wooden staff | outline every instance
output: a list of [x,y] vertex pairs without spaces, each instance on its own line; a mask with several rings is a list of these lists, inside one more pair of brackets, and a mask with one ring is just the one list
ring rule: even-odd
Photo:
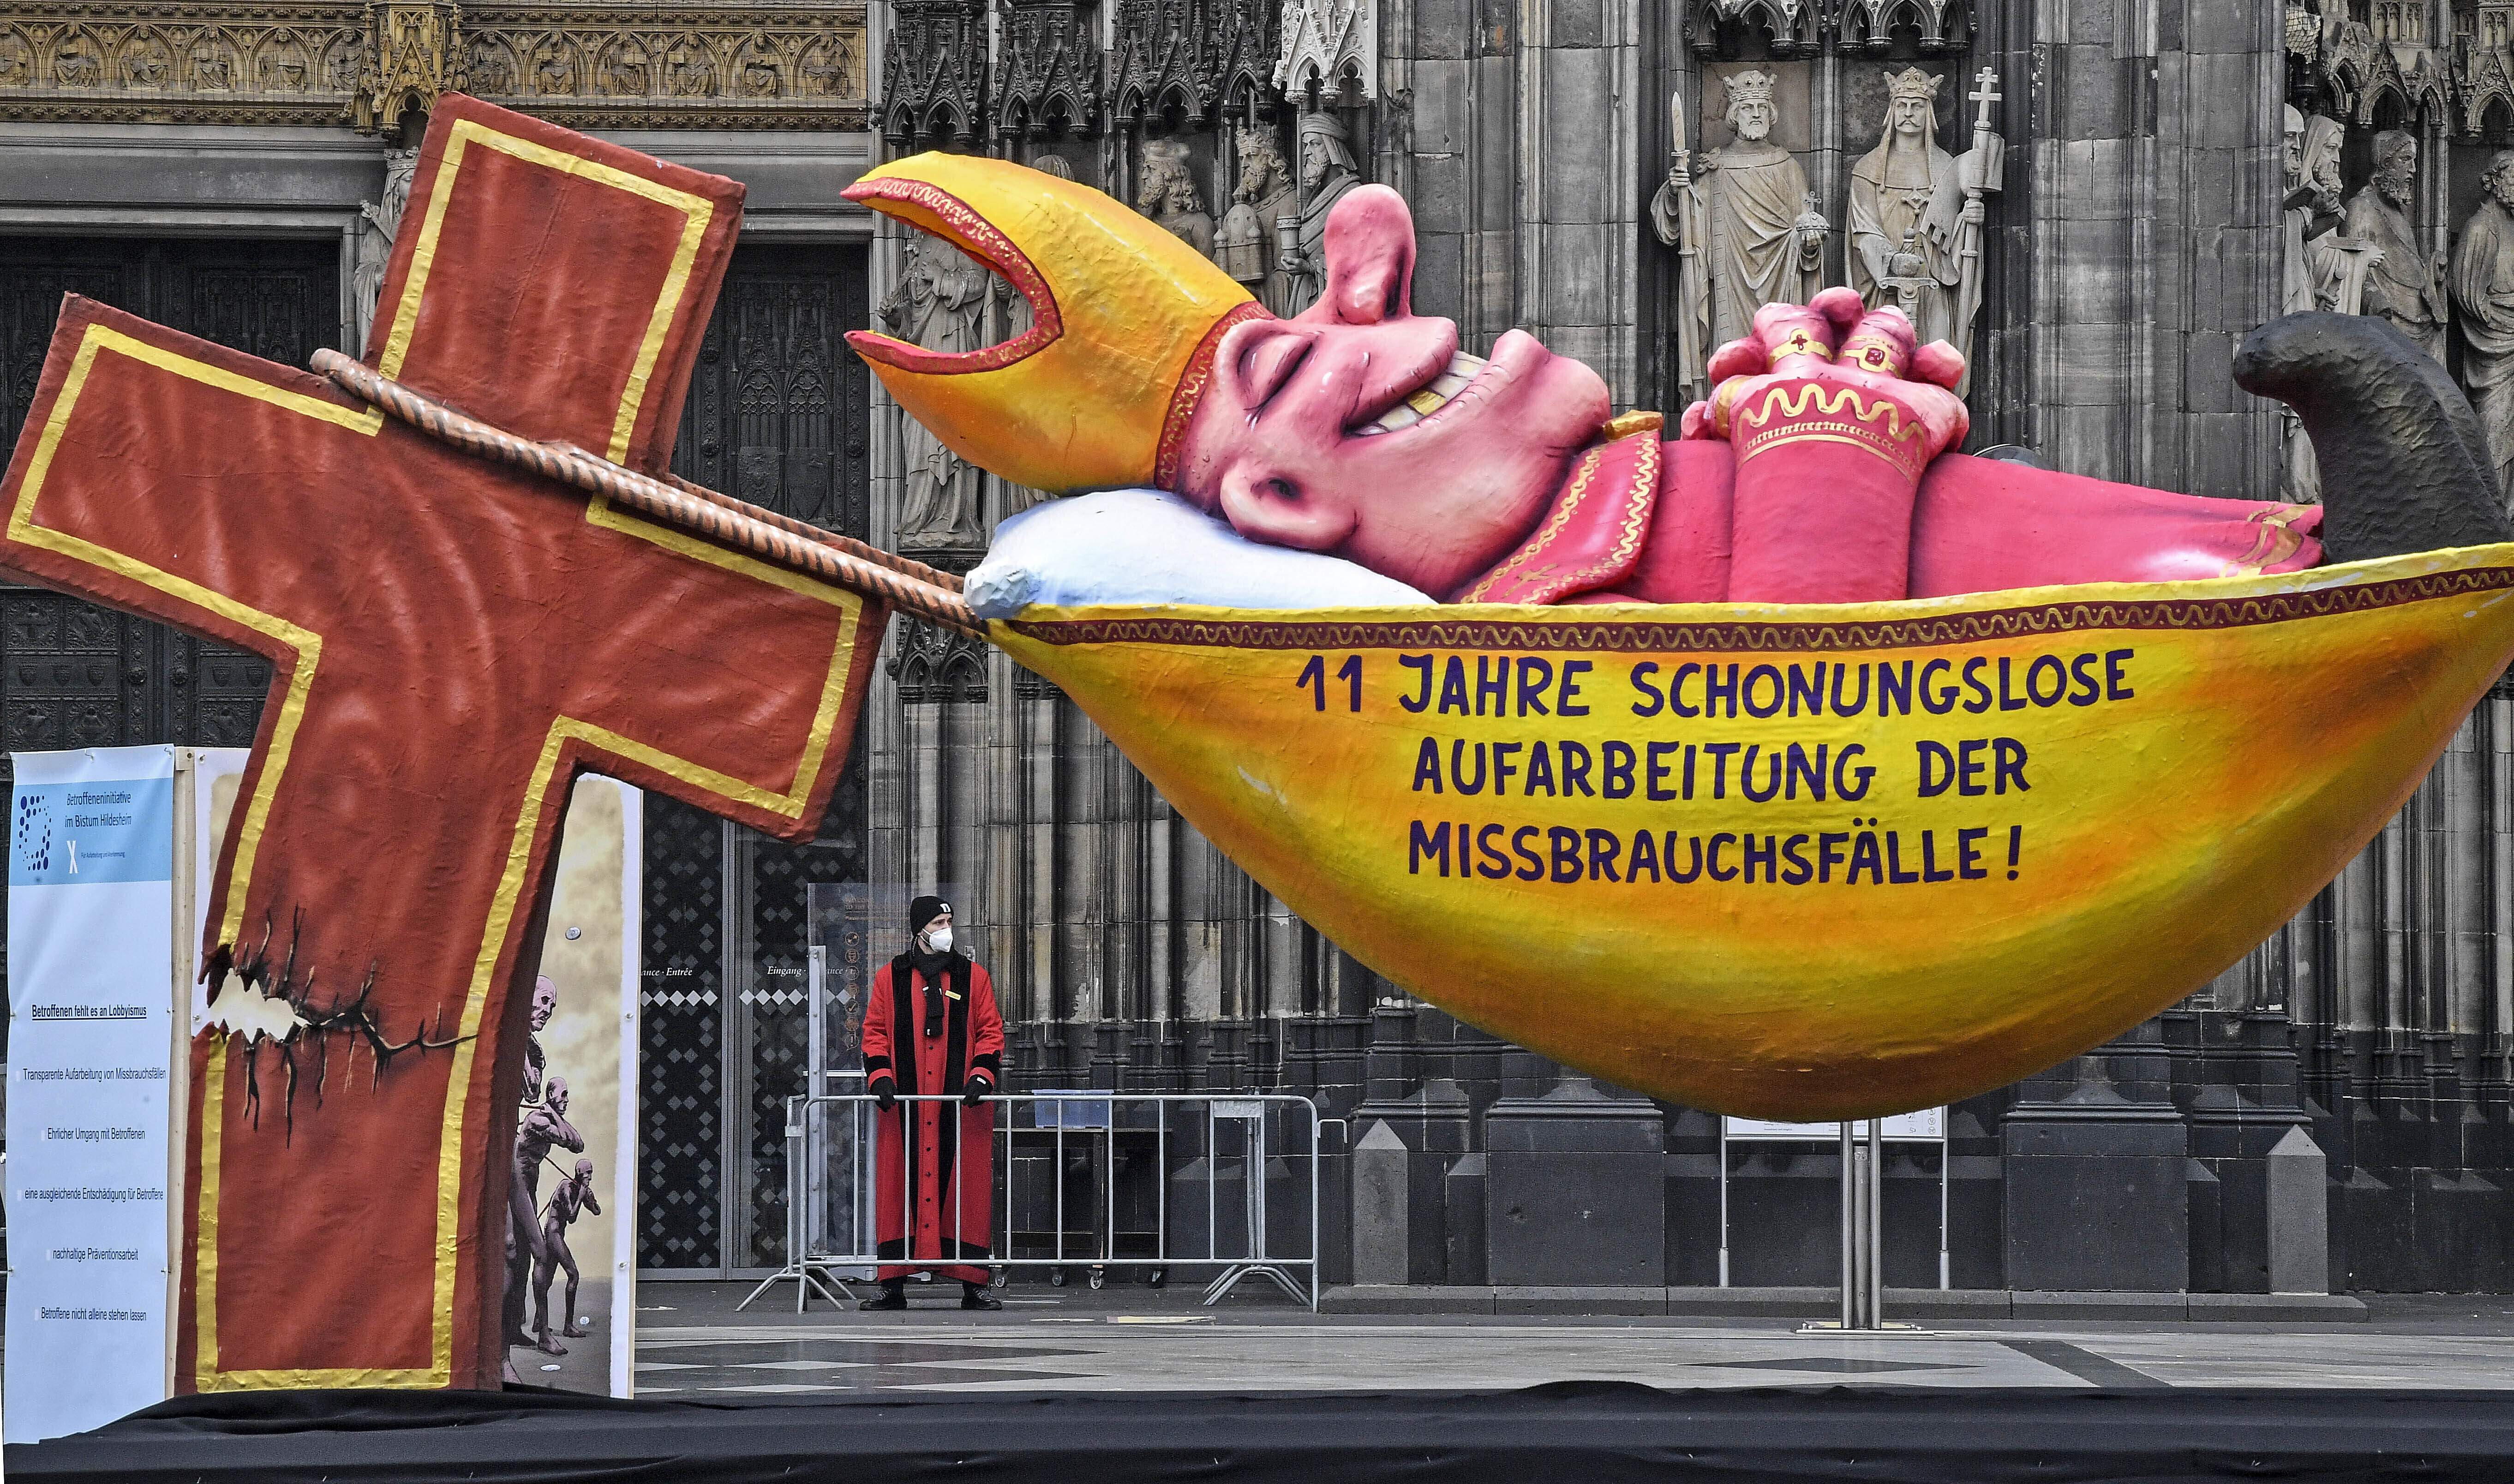
[[889,552],[679,481],[661,482],[571,446],[530,440],[474,420],[380,374],[337,350],[321,349],[312,358],[313,369],[352,395],[427,435],[478,457],[524,469],[604,498],[661,523],[744,550],[770,563],[862,594],[953,631],[984,640],[987,631],[958,592],[958,580]]

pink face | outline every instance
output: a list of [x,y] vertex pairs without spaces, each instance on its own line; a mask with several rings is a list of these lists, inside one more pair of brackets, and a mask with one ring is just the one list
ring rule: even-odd
[[1594,439],[1611,410],[1607,389],[1596,373],[1515,329],[1501,337],[1488,363],[1434,412],[1394,431],[1360,431],[1448,373],[1460,342],[1454,322],[1412,314],[1409,295],[1415,249],[1410,214],[1399,195],[1385,186],[1363,185],[1351,191],[1332,209],[1325,231],[1326,288],[1318,304],[1291,320],[1256,319],[1231,329],[1217,347],[1212,377],[1186,433],[1178,490],[1254,540],[1340,556],[1443,598],[1499,563],[1535,526],[1576,453]]

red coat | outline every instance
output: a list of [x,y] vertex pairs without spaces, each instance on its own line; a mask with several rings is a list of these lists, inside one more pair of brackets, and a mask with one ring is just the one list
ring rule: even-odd
[[[988,1271],[966,1262],[991,1258],[993,1144],[996,1105],[902,1102],[890,1113],[877,1113],[876,1235],[883,1281],[926,1267],[968,1282],[984,1282]],[[959,1096],[974,1080],[991,1093],[1000,1087],[1003,1027],[987,970],[956,954],[939,985],[929,985],[905,954],[875,973],[863,1027],[867,1091]],[[915,1203],[912,1223],[905,1208],[911,1195]]]

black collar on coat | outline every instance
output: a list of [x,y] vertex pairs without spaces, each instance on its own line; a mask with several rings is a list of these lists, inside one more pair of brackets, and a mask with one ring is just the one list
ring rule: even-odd
[[957,953],[950,954],[939,988],[950,991],[944,995],[944,1086],[933,1090],[917,1086],[917,1041],[923,1037],[925,1019],[916,989],[918,975],[912,952],[904,952],[891,962],[893,1070],[899,1094],[936,1093],[958,1096],[963,1090],[968,1064],[968,1013],[971,1001],[972,961]]

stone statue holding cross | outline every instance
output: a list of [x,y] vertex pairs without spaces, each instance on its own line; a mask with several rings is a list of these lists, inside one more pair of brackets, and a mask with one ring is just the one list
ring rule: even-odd
[[1888,74],[1888,98],[1880,143],[1852,167],[1848,210],[1847,282],[1872,308],[1895,302],[1912,317],[1922,342],[1943,339],[1970,357],[1970,326],[1982,297],[1984,194],[1998,190],[2005,143],[1991,127],[1991,107],[2000,100],[1995,74],[1983,69],[1972,149],[1958,159],[1937,144],[1935,111],[1941,79],[1914,67]]

